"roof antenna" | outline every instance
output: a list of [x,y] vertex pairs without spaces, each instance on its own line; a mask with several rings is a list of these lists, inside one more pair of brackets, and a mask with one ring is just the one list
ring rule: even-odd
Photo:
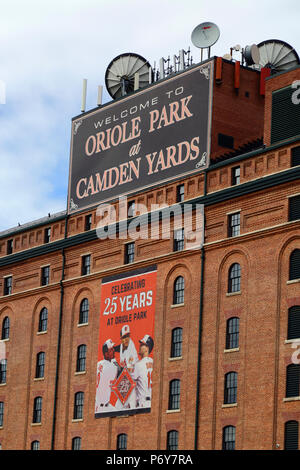
[[86,102],[87,86],[87,79],[83,79],[82,96],[81,113],[85,112],[86,106]]

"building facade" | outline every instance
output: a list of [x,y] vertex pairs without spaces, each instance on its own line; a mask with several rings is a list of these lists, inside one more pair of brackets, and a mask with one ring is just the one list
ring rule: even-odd
[[[180,449],[271,449],[298,448],[300,412],[299,368],[297,350],[300,340],[300,110],[292,83],[300,79],[300,68],[267,77],[259,72],[219,58],[214,58],[210,164],[205,170],[131,194],[127,203],[144,204],[150,214],[152,204],[204,204],[204,246],[187,250],[184,239],[172,235],[176,228],[171,218],[171,238],[133,240],[121,238],[99,240],[96,229],[99,219],[95,207],[72,214],[64,211],[25,225],[0,233],[0,360],[0,441],[2,449]],[[109,276],[123,276],[131,270],[145,269],[155,264],[157,273],[151,413],[95,418],[95,398],[102,280]],[[119,200],[111,202],[118,215],[120,211]],[[158,220],[156,230],[162,232],[162,220]],[[125,223],[130,223],[135,213],[130,213]]]

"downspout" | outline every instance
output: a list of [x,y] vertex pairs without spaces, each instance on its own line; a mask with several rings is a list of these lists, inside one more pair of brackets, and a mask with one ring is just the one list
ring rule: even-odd
[[[203,306],[204,282],[204,269],[205,255],[204,246],[202,246],[201,251],[201,272],[200,277],[200,300],[199,319],[198,342],[198,351],[197,374],[196,401],[195,424],[195,431],[194,450],[198,450],[199,421],[200,391],[201,366],[202,344],[202,328]],[[207,193],[207,171],[204,171],[204,197]],[[204,213],[204,234],[205,232],[205,211]]]
[[[62,252],[62,271],[60,283],[60,301],[59,320],[58,331],[57,352],[56,363],[55,384],[54,399],[53,412],[52,433],[51,446],[51,450],[54,450],[55,442],[56,419],[57,405],[58,383],[59,374],[60,358],[61,335],[62,325],[63,308],[64,288],[63,283],[64,279],[65,261],[65,252],[63,247]],[[67,238],[67,226],[68,216],[66,216],[65,223],[65,233],[64,238]]]

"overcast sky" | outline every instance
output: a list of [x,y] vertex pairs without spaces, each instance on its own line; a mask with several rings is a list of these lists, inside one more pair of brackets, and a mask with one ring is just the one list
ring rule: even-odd
[[[82,79],[88,78],[87,109],[96,107],[97,85],[104,84],[105,71],[111,60],[121,53],[135,52],[143,56],[152,64],[163,56],[178,54],[179,49],[191,47],[194,63],[200,61],[200,51],[192,45],[190,37],[194,27],[204,21],[212,21],[218,24],[221,34],[219,41],[212,49],[212,54],[222,56],[238,43],[243,46],[269,39],[280,39],[290,43],[300,54],[300,0],[229,0],[225,1],[217,0],[138,0],[2,0],[0,15],[0,102],[3,97],[3,86],[6,91],[6,104],[0,104],[0,231],[56,212],[66,208],[70,145],[71,117],[80,114]],[[109,101],[109,95],[104,91],[104,102]]]

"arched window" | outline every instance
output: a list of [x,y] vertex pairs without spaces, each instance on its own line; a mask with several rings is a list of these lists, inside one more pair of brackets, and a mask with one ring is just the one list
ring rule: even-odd
[[76,368],[76,372],[81,372],[85,371],[86,367],[86,345],[84,344],[80,345],[79,345],[77,349],[77,357]]
[[2,326],[2,331],[1,338],[2,340],[7,339],[9,338],[10,328],[10,320],[8,316],[6,316],[3,321]]
[[41,310],[39,318],[38,332],[43,332],[47,331],[48,317],[48,311],[45,307]]
[[167,409],[171,410],[180,409],[180,381],[179,379],[175,379],[170,382],[169,391],[169,408]]
[[223,428],[223,435],[222,446],[222,450],[235,450],[236,428],[233,426],[227,426]]
[[180,357],[181,357],[182,353],[182,328],[179,327],[172,330],[171,352],[171,358]]
[[127,450],[127,434],[123,433],[117,436],[117,450]]
[[89,302],[87,298],[86,298],[84,299],[83,299],[80,305],[79,324],[83,324],[88,323],[89,309]]
[[42,413],[42,397],[37,397],[34,399],[33,414],[33,423],[41,423]]
[[299,395],[299,390],[300,368],[300,364],[289,364],[286,369],[286,397],[298,397]]
[[76,419],[81,419],[83,418],[83,414],[84,396],[84,392],[77,392],[74,397],[74,411],[73,418]]
[[40,450],[40,442],[37,440],[33,441],[32,440],[31,446],[31,450]]
[[239,263],[235,263],[230,267],[229,271],[228,280],[228,293],[238,292],[240,291],[241,283],[241,269]]
[[36,373],[35,378],[42,378],[44,377],[45,363],[45,352],[40,352],[37,354],[36,367]]
[[226,334],[226,340],[225,349],[231,349],[238,348],[239,346],[239,318],[235,317],[234,317],[227,319]]
[[173,304],[179,304],[184,303],[184,287],[185,289],[184,283],[184,279],[182,276],[178,276],[180,277],[177,277],[174,283],[174,289],[173,300]]
[[224,404],[232,404],[237,402],[237,373],[235,372],[230,372],[225,375],[224,392]]
[[174,430],[172,430],[167,433],[167,450],[178,450],[178,445],[179,435],[178,431]]
[[81,450],[81,437],[80,437],[77,436],[72,439],[72,450]]
[[298,444],[299,436],[298,438],[299,430],[299,425],[297,421],[292,420],[285,423],[284,444],[284,449],[287,450],[298,450]]
[[287,339],[295,339],[300,338],[300,305],[296,305],[298,306],[293,306],[289,308],[288,315],[288,330]]
[[299,279],[300,277],[300,249],[296,249],[291,253],[290,257],[289,276],[289,280]]

